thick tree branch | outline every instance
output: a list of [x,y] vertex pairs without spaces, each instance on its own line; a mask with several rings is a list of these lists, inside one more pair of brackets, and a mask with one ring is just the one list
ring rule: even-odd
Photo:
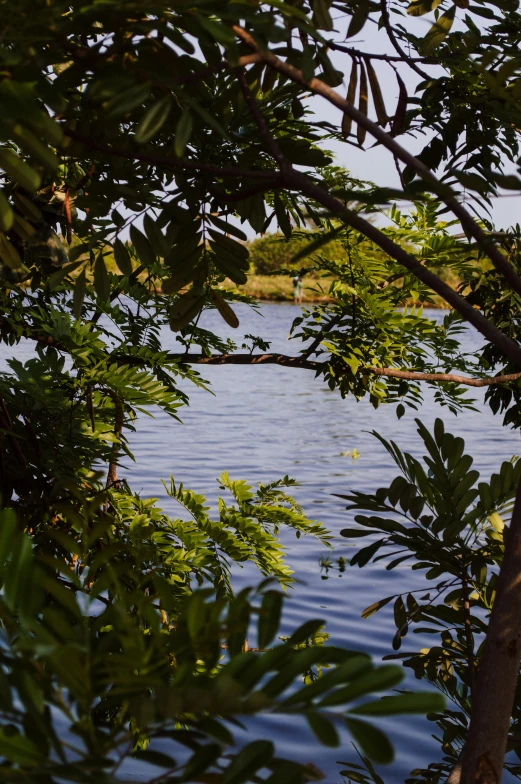
[[[327,362],[309,360],[307,351],[303,355],[295,357],[276,353],[256,354],[227,354],[207,356],[199,353],[169,354],[169,360],[177,360],[181,363],[193,365],[243,365],[247,366],[256,365],[275,364],[280,366],[314,370],[318,373],[327,366]],[[445,382],[454,383],[472,387],[484,387],[515,382],[521,378],[521,373],[484,378],[474,378],[458,374],[438,373],[427,373],[404,370],[396,368],[382,368],[370,366],[362,369],[358,372],[416,381]]]
[[521,616],[521,486],[520,482],[509,528],[505,530],[505,552],[496,584],[496,595],[482,651],[473,695],[470,724],[462,758],[461,784],[497,784],[501,781],[515,693],[518,681],[521,656],[521,633],[519,620]]
[[503,254],[476,222],[463,205],[458,202],[456,194],[446,185],[441,183],[426,165],[401,146],[397,141],[380,126],[375,123],[352,104],[340,96],[334,89],[315,77],[307,81],[300,69],[282,60],[268,50],[262,50],[253,37],[239,25],[234,25],[233,29],[241,40],[255,51],[263,54],[264,60],[269,66],[312,92],[325,98],[364,128],[397,158],[410,167],[424,180],[431,185],[433,189],[456,216],[467,233],[475,239],[479,246],[516,292],[521,296],[521,279]]
[[[314,370],[318,372],[324,368],[327,363],[308,359],[309,355],[319,347],[322,338],[319,335],[302,355],[292,356],[275,353],[253,354],[222,354],[209,356],[199,353],[169,354],[167,359],[186,364],[226,365],[230,364],[245,365],[276,364],[282,366]],[[512,374],[483,378],[474,378],[456,374],[436,373],[427,373],[391,368],[366,367],[364,371],[377,375],[421,381],[444,382],[455,383],[475,387],[483,387],[514,382],[521,379],[521,372]],[[6,318],[0,318],[0,328],[21,338],[30,339],[48,346],[52,346],[58,350],[67,352],[67,348],[60,342],[49,336],[42,335],[35,330],[28,329],[21,335]],[[128,362],[136,362],[136,357],[129,357]],[[481,315],[478,311],[472,309],[473,313]],[[119,361],[125,363],[126,359],[122,357]],[[521,349],[514,344],[517,350],[521,353]],[[491,323],[487,322],[491,328],[495,329]]]
[[199,353],[186,353],[184,354],[169,354],[168,358],[171,360],[179,360],[180,363],[194,365],[192,364],[209,365],[246,365],[275,364],[286,367],[291,367],[314,370],[318,372],[323,368],[324,363],[310,360],[301,356],[295,357],[276,353],[254,354],[227,354],[207,356]]

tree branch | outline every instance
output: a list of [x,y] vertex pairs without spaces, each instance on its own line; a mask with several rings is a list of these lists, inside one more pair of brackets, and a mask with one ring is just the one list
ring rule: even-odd
[[115,408],[114,425],[114,434],[117,439],[113,444],[111,454],[108,470],[107,477],[106,487],[117,487],[119,483],[117,473],[118,459],[120,447],[120,441],[122,433],[124,420],[124,410],[122,401],[119,395],[112,389],[108,387],[104,387],[99,389],[101,393],[111,398]]
[[440,198],[452,211],[468,234],[474,237],[482,250],[491,260],[495,267],[504,277],[515,291],[521,296],[521,279],[503,254],[476,222],[463,205],[459,203],[455,193],[445,185],[441,183],[425,164],[410,153],[382,128],[371,120],[351,103],[340,96],[334,89],[315,77],[308,81],[299,69],[287,62],[283,61],[270,51],[261,49],[253,37],[237,24],[232,27],[240,39],[255,51],[263,54],[264,61],[271,67],[312,92],[325,98],[363,127],[376,139],[401,161],[412,168],[419,176],[431,185]]
[[166,167],[175,170],[192,171],[196,173],[207,173],[219,177],[223,177],[259,179],[272,181],[276,177],[278,172],[262,170],[245,170],[237,167],[229,166],[223,167],[202,162],[179,159],[146,153],[128,149],[117,148],[102,142],[96,141],[70,130],[66,129],[65,134],[72,139],[81,143],[94,150],[110,156],[123,158],[130,161],[138,161]]
[[406,62],[422,79],[427,80],[431,77],[428,74],[416,65],[416,61],[412,58],[408,57],[406,53],[401,46],[395,34],[390,21],[389,11],[387,7],[387,0],[381,0],[380,7],[381,5],[382,18],[385,29],[390,40],[394,48],[398,53],[402,61]]
[[353,56],[365,58],[371,60],[378,60],[391,63],[394,62],[404,62],[407,64],[416,63],[433,64],[437,64],[433,58],[414,58],[410,57],[405,53],[396,56],[378,53],[368,53],[353,47],[349,47],[332,41],[328,41],[327,44],[330,49],[343,52]]
[[464,376],[457,374],[435,373],[424,373],[412,371],[406,371],[394,368],[385,368],[369,367],[368,370],[373,374],[390,377],[401,378],[411,380],[455,383],[472,387],[485,387],[515,382],[521,378],[521,373],[483,378],[475,378]]
[[[171,354],[167,357],[171,360],[179,360],[180,363],[194,365],[256,365],[275,364],[280,366],[314,370],[318,373],[327,367],[327,362],[309,360],[307,351],[303,355],[295,357],[276,353],[256,354],[227,354],[207,356],[199,353]],[[370,366],[364,368],[360,368],[359,372],[408,380],[455,383],[472,387],[484,387],[515,382],[521,378],[521,373],[482,378],[475,378],[457,374],[439,373],[427,373],[404,370],[396,368],[382,368]]]
[[[318,373],[327,366],[327,362],[315,361],[308,358],[312,352],[310,348],[316,350],[322,338],[317,337],[311,346],[306,349],[302,355],[292,356],[276,353],[252,354],[217,354],[208,356],[201,353],[168,354],[168,360],[177,361],[181,364],[216,365],[256,365],[275,364],[280,366],[314,370]],[[359,371],[382,376],[401,378],[408,380],[455,383],[473,387],[484,387],[515,382],[521,378],[521,372],[517,373],[483,378],[475,378],[456,374],[419,372],[387,367],[383,368],[369,366]],[[27,339],[31,339],[62,351],[67,351],[65,346],[51,337],[45,337],[29,330],[25,334],[18,336]],[[136,356],[118,358],[122,364],[129,363],[135,363],[139,361]],[[15,334],[15,329],[4,319],[0,319],[0,326]],[[105,393],[109,394],[109,390],[104,388]],[[473,309],[473,313],[480,313]],[[521,354],[521,349],[516,347]]]
[[470,723],[462,758],[461,784],[497,784],[501,781],[508,736],[511,725],[512,709],[518,681],[521,656],[521,635],[519,625],[521,611],[521,482],[518,487],[512,516],[509,528],[505,528],[505,548],[500,570],[495,586],[496,594],[484,642],[472,701]]

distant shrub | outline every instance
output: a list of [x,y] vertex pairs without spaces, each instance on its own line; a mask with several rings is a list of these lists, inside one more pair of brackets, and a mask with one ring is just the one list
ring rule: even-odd
[[[287,239],[281,235],[272,234],[256,239],[249,243],[250,259],[256,273],[260,275],[266,275],[273,274],[285,268],[296,268],[300,269],[303,265],[313,267],[313,256],[292,263],[292,259],[296,253],[313,239],[314,232],[310,231],[307,236],[300,236]],[[345,250],[339,242],[333,241],[320,249],[320,255],[327,258],[340,258],[345,256]]]

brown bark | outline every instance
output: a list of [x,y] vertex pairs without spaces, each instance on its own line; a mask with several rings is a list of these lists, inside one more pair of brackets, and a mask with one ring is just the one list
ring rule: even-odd
[[124,408],[120,397],[115,391],[107,387],[103,387],[100,391],[112,399],[115,408],[114,421],[114,434],[118,440],[114,442],[112,447],[111,456],[108,469],[106,487],[117,487],[119,483],[117,473],[117,469],[120,447],[120,441],[122,433],[124,420]]
[[[179,360],[180,363],[189,364],[225,365],[231,364],[242,365],[253,365],[276,364],[281,366],[320,371],[328,363],[307,359],[318,346],[316,340],[310,348],[302,354],[295,357],[276,353],[256,354],[216,354],[208,356],[198,353],[170,354],[169,359]],[[521,378],[521,373],[508,374],[482,378],[474,378],[458,374],[421,372],[404,370],[397,368],[382,368],[369,366],[361,369],[358,372],[417,381],[448,382],[473,387],[486,387],[515,382]]]
[[474,689],[470,725],[467,740],[462,757],[461,784],[497,784],[501,781],[512,710],[521,659],[521,482],[517,492],[510,528],[505,530],[505,552],[498,578],[496,595]]

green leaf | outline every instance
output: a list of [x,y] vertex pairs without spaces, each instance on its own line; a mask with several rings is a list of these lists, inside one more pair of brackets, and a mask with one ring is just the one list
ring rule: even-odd
[[9,202],[2,191],[0,191],[0,230],[4,232],[8,232],[12,228],[14,219],[14,213],[11,206]]
[[459,182],[467,189],[476,191],[482,193],[486,193],[494,189],[485,179],[474,173],[461,171],[453,171],[454,175]]
[[39,174],[21,159],[18,155],[6,148],[0,148],[0,167],[6,172],[8,176],[23,188],[28,191],[33,192],[39,189],[41,184],[41,178]]
[[378,611],[383,607],[387,605],[395,597],[391,596],[384,599],[378,601],[372,604],[363,610],[361,617],[365,619],[369,617]]
[[521,179],[513,174],[508,175],[494,174],[493,177],[496,184],[500,187],[504,189],[513,190],[521,190]]
[[15,270],[20,268],[22,265],[22,260],[16,248],[4,234],[0,234],[0,257],[2,262],[8,267]]
[[94,288],[99,300],[108,301],[110,297],[110,283],[102,252],[97,255],[94,267]]
[[455,17],[456,7],[454,4],[448,11],[441,16],[433,25],[418,47],[418,51],[421,56],[428,56],[434,52],[440,45],[449,33]]
[[28,220],[37,223],[43,222],[43,215],[41,211],[32,199],[19,192],[13,193],[13,200],[16,207]]
[[170,95],[166,95],[149,108],[142,119],[136,131],[135,138],[136,142],[142,144],[151,140],[161,129],[168,118],[170,112],[172,107],[172,99]]
[[84,261],[75,261],[75,262],[65,265],[49,276],[48,280],[48,284],[51,289],[56,288],[69,274],[80,266]]
[[120,239],[116,239],[113,246],[114,256],[117,265],[122,274],[129,277],[132,274],[133,270],[132,264],[129,252],[125,244]]
[[84,301],[86,288],[86,269],[84,268],[76,279],[73,296],[73,314],[76,319],[81,319],[82,307]]
[[149,240],[155,253],[160,257],[164,258],[169,254],[170,248],[159,226],[157,221],[154,221],[150,214],[147,213],[144,217],[143,224],[147,237]]
[[136,760],[144,762],[160,767],[168,769],[174,769],[176,766],[176,761],[171,756],[159,751],[148,749],[144,749],[136,752],[131,756]]
[[221,755],[221,747],[217,744],[212,743],[197,747],[195,752],[189,760],[184,769],[183,775],[177,780],[181,782],[190,782],[197,781],[197,777],[204,772],[210,767],[214,765]]
[[192,116],[189,110],[184,110],[177,124],[174,145],[174,152],[177,157],[182,157],[192,134],[193,124]]
[[420,16],[428,13],[436,8],[441,4],[441,0],[414,0],[410,4],[407,9],[407,13],[412,16]]
[[56,153],[43,143],[29,130],[19,123],[12,127],[11,131],[14,139],[19,147],[27,154],[33,158],[51,172],[55,171],[58,167],[59,161]]
[[444,696],[436,692],[414,692],[385,697],[377,701],[365,703],[349,712],[360,715],[375,716],[387,716],[403,714],[426,714],[443,710],[445,706]]
[[222,775],[222,784],[242,784],[249,781],[256,772],[269,764],[273,756],[273,744],[268,741],[260,740],[249,744],[233,759]]
[[346,718],[345,723],[356,742],[367,756],[375,762],[382,764],[388,764],[392,762],[394,758],[394,750],[386,734],[379,729],[366,722],[350,718]]
[[144,103],[150,95],[151,89],[150,84],[140,84],[116,94],[107,104],[106,109],[110,116],[118,116],[125,115]]
[[306,713],[306,718],[313,732],[319,741],[324,745],[328,747],[338,747],[340,743],[340,739],[336,729],[330,720],[320,713],[315,711]]
[[354,529],[342,529],[339,534],[345,538],[358,538],[370,535],[374,532],[372,530]]
[[350,21],[346,37],[349,38],[359,33],[364,27],[369,15],[370,9],[368,4],[364,2],[359,2],[355,9]]
[[156,254],[148,238],[133,224],[130,228],[130,239],[142,264],[149,268],[154,266],[156,262]]
[[229,222],[222,219],[216,216],[210,214],[206,216],[219,229],[226,234],[231,234],[241,240],[246,241],[248,236],[240,229]]
[[317,26],[322,29],[329,32],[333,30],[333,23],[329,8],[330,3],[326,0],[312,0],[313,15],[313,19]]
[[274,205],[278,223],[280,228],[284,234],[287,239],[291,238],[292,233],[292,229],[290,220],[284,204],[283,203],[279,195],[276,193],[274,197]]
[[288,645],[297,645],[313,638],[316,633],[323,628],[325,621],[316,619],[318,620],[310,620],[301,625],[290,637],[287,642]]
[[283,595],[277,591],[268,591],[264,594],[259,615],[258,628],[258,644],[260,648],[267,648],[274,638],[278,631],[280,623],[281,614],[283,603]]
[[266,784],[304,784],[312,779],[305,775],[306,771],[299,765],[289,761],[285,761],[277,767],[270,777],[265,780]]
[[230,136],[218,120],[212,114],[207,111],[196,101],[189,96],[183,93],[183,99],[190,107],[197,114],[215,131],[224,139],[228,142],[231,141]]
[[0,728],[0,755],[4,757],[11,762],[22,767],[35,767],[43,763],[45,756],[33,742],[24,736],[19,734],[7,734],[5,728]]
[[344,230],[344,226],[341,226],[328,232],[321,232],[319,236],[300,250],[292,257],[291,262],[294,263],[306,257],[318,250],[331,241],[335,239]]
[[404,676],[403,672],[401,668],[393,665],[385,665],[361,674],[355,681],[346,686],[340,688],[334,693],[329,695],[320,703],[320,707],[343,704],[366,694],[379,691],[390,688],[400,683]]

